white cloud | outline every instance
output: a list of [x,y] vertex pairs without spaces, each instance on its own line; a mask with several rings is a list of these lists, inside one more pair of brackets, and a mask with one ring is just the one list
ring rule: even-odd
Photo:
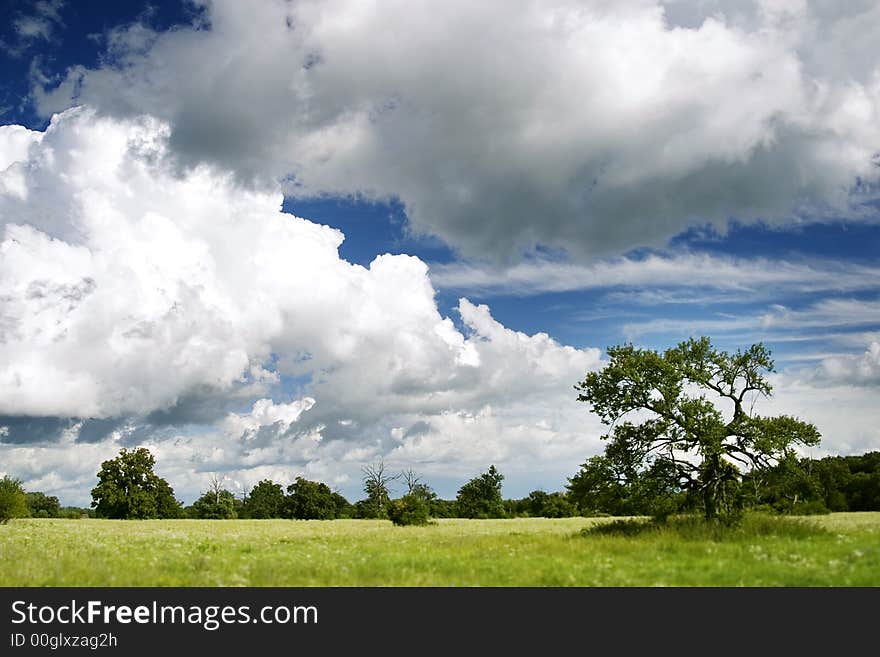
[[823,359],[817,368],[816,375],[820,382],[832,381],[841,384],[862,385],[876,386],[880,384],[880,342],[874,341],[868,347],[864,353],[859,355],[838,355]]
[[21,56],[35,41],[52,41],[57,27],[63,25],[61,10],[65,4],[64,0],[39,0],[27,6],[27,11],[12,12],[11,19],[12,35],[14,35],[14,42],[10,43],[0,42],[0,47],[13,57]]
[[[617,287],[652,288],[647,294],[659,294],[659,288],[687,288],[741,293],[748,292],[751,299],[786,293],[847,292],[877,289],[880,272],[879,268],[832,261],[790,262],[760,258],[738,258],[700,253],[679,253],[671,255],[651,255],[641,258],[622,257],[605,259],[588,264],[562,261],[531,260],[504,267],[460,262],[432,265],[430,274],[432,282],[439,287],[496,294],[524,295]],[[640,296],[640,302],[651,301]]]
[[[0,173],[0,181],[15,172],[25,192],[0,192],[0,417],[86,418],[69,426],[63,422],[31,423],[4,436],[3,461],[20,470],[29,483],[67,492],[80,485],[80,502],[100,462],[124,445],[150,445],[179,494],[196,495],[206,472],[221,472],[244,485],[270,473],[302,474],[339,482],[356,482],[361,465],[394,449],[413,450],[412,439],[436,433],[439,446],[452,439],[462,450],[439,449],[436,467],[455,471],[485,467],[480,457],[514,460],[544,444],[561,444],[565,453],[582,449],[583,409],[573,402],[572,385],[600,362],[599,350],[564,347],[545,334],[528,335],[510,330],[494,320],[488,308],[460,299],[458,309],[464,331],[438,312],[426,265],[415,257],[382,255],[366,268],[340,260],[337,249],[343,238],[337,230],[280,212],[281,194],[243,190],[228,176],[207,166],[182,173],[167,165],[167,126],[153,119],[114,120],[80,107],[55,117],[46,132],[26,149],[9,146],[3,155],[19,161]],[[434,427],[391,445],[391,428],[418,424]],[[480,417],[480,433],[469,432],[467,447],[454,432],[468,417]],[[293,399],[283,383],[296,376],[309,395]],[[83,438],[89,425],[104,418],[105,430]],[[248,412],[229,412],[229,401],[251,406]]]
[[[765,312],[733,315],[717,313],[710,317],[681,319],[673,318],[656,318],[641,322],[626,323],[622,328],[628,338],[663,333],[675,333],[687,335],[702,334],[714,335],[735,332],[753,335],[774,333],[774,339],[785,340],[798,339],[797,335],[807,335],[815,339],[820,330],[823,337],[838,340],[842,337],[834,333],[834,329],[874,328],[880,321],[880,301],[848,298],[832,298],[819,300],[802,308],[793,309],[781,304],[771,304]],[[845,339],[839,342],[853,342]]]
[[389,2],[365,4],[352,0],[248,3],[214,0],[194,28],[155,34],[139,24],[113,33],[105,66],[94,71],[75,66],[56,87],[39,83],[34,94],[46,114],[81,101],[113,114],[154,114],[170,123],[170,142],[181,163],[216,162],[251,181],[287,177],[289,194],[360,194],[403,199],[414,230],[437,234],[467,255],[505,257],[540,243],[579,253],[610,254],[638,245],[658,245],[696,220],[723,222],[729,217],[783,221],[798,213],[859,212],[850,191],[860,183],[863,194],[879,179],[875,159],[880,148],[880,73],[874,45],[880,38],[880,10],[875,3],[676,2],[544,0],[511,9],[506,2]]

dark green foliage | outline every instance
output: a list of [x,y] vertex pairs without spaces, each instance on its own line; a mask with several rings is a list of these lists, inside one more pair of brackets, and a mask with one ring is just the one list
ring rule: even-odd
[[354,507],[344,496],[339,493],[334,491],[332,494],[333,502],[335,506],[335,518],[351,518],[355,517],[355,512]]
[[459,489],[456,500],[458,515],[463,518],[499,518],[504,517],[505,513],[501,491],[501,483],[504,477],[492,464],[487,473],[483,473],[470,480]]
[[401,475],[407,487],[407,493],[399,499],[391,501],[387,509],[388,518],[396,525],[424,525],[429,523],[430,513],[432,505],[437,499],[437,495],[430,486],[422,482],[420,478],[412,469],[404,471]]
[[531,504],[529,498],[514,499],[507,499],[503,500],[503,505],[506,517],[510,518],[527,517],[531,517]]
[[285,517],[296,519],[332,519],[337,517],[340,504],[339,497],[324,483],[307,480],[301,477],[297,477],[294,483],[287,487],[288,495],[285,501]]
[[41,492],[26,492],[27,504],[31,517],[38,518],[54,518],[59,517],[61,509],[58,498],[54,496],[48,496]]
[[861,455],[841,457],[828,457],[813,463],[813,469],[820,482],[820,487],[827,506],[832,510],[865,511],[880,511],[880,450]]
[[[57,517],[67,519],[73,519],[92,518],[96,517],[96,513],[94,509],[83,508],[71,506],[65,506],[60,508],[59,512]],[[182,508],[179,512],[180,516],[178,517],[184,517]]]
[[402,473],[407,486],[407,495],[410,495],[422,501],[426,506],[430,506],[437,498],[436,494],[430,486],[424,483],[416,476],[412,470]]
[[[683,492],[692,503],[698,501],[707,519],[722,517],[733,520],[741,512],[744,496],[739,468],[755,471],[771,467],[798,445],[818,445],[821,436],[813,425],[788,416],[766,417],[751,414],[750,404],[755,396],[769,396],[772,389],[764,374],[774,370],[769,351],[761,344],[731,354],[715,349],[707,338],[689,340],[662,353],[626,345],[608,348],[610,363],[600,372],[590,372],[575,388],[581,392],[577,400],[587,402],[604,423],[612,427],[603,461],[587,462],[588,472],[569,488],[581,508],[598,506],[608,501],[619,505],[617,511],[627,511],[650,502],[651,513],[661,517],[675,511]],[[726,418],[709,396],[730,407]],[[604,469],[606,485],[597,480]],[[598,502],[590,498],[595,493],[601,498]]]
[[253,519],[266,519],[282,517],[285,503],[284,491],[281,485],[268,480],[262,480],[252,489],[243,504],[242,516]]
[[772,468],[745,476],[744,483],[750,494],[750,502],[756,506],[769,508],[779,512],[805,515],[833,511],[880,511],[880,452],[870,452],[862,455],[825,457],[819,460],[800,458],[790,455]]
[[604,522],[586,528],[580,531],[582,536],[636,536],[651,532],[656,532],[661,526],[658,521],[652,521],[644,519],[619,519],[608,522]]
[[558,518],[571,517],[579,515],[576,505],[571,502],[566,494],[561,492],[554,492],[549,494],[541,510],[540,516],[547,518]]
[[535,490],[530,493],[528,497],[518,500],[504,500],[505,513],[509,517],[538,517],[555,518],[570,517],[580,515],[579,510],[566,493],[560,492],[547,493],[541,490]]
[[448,500],[437,498],[436,497],[429,502],[429,516],[433,518],[453,518],[457,517],[457,504],[455,500]]
[[750,543],[769,536],[789,538],[799,540],[827,534],[827,530],[817,525],[799,519],[783,517],[754,512],[746,512],[739,522],[734,524],[718,523],[707,523],[700,516],[694,515],[675,516],[663,521],[652,519],[626,519],[600,523],[582,530],[582,536],[641,536],[646,534],[670,540],[700,541],[736,541]]
[[93,500],[92,505],[99,517],[125,519],[173,518],[181,517],[181,505],[174,497],[173,491],[166,481],[154,473],[155,458],[145,447],[133,450],[122,449],[118,457],[103,462],[98,475],[99,483],[91,492]]
[[413,493],[408,493],[402,497],[392,501],[388,507],[388,518],[396,525],[426,525],[429,521],[429,506],[423,497]]
[[18,479],[5,475],[0,481],[0,524],[5,524],[10,520],[14,518],[26,517],[29,513],[26,494],[22,486],[22,482]]
[[199,519],[215,519],[219,520],[236,518],[235,503],[235,497],[230,491],[223,489],[216,490],[212,489],[205,492],[191,507],[191,517]]
[[156,517],[163,519],[171,519],[184,517],[182,505],[175,497],[172,487],[163,479],[157,477],[154,490],[156,505]]
[[669,464],[661,460],[646,464],[621,457],[620,443],[612,442],[606,451],[606,456],[593,457],[583,464],[580,471],[568,480],[569,498],[578,508],[583,515],[591,516],[602,515],[651,515],[661,518],[682,509],[686,502],[685,494],[676,486],[674,473],[669,471]]
[[594,515],[601,513],[619,516],[642,515],[646,512],[637,503],[633,494],[634,469],[627,474],[621,464],[603,456],[596,456],[589,459],[581,466],[581,470],[569,479],[568,488],[570,498],[584,515]]

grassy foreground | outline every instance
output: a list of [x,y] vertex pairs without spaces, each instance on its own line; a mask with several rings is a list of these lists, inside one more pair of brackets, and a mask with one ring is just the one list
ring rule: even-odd
[[775,518],[762,518],[722,537],[709,532],[662,530],[634,533],[582,533],[607,519],[442,520],[428,527],[396,527],[387,521],[342,520],[332,521],[201,521],[17,520],[0,527],[0,586],[859,586],[880,586],[880,513],[850,513],[802,519],[810,527],[793,527]]

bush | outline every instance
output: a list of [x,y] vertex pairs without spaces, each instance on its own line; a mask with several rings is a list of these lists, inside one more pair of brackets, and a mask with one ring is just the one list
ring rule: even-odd
[[426,525],[429,521],[429,508],[424,499],[417,495],[413,494],[408,494],[398,499],[392,501],[388,507],[388,518],[396,525]]
[[235,500],[234,495],[229,491],[224,489],[217,491],[208,491],[204,493],[202,497],[195,501],[191,508],[192,517],[199,519],[215,519],[219,520],[228,519],[235,519],[237,516],[235,509]]
[[10,519],[22,517],[27,517],[29,513],[27,503],[27,497],[20,480],[12,478],[7,475],[0,479],[0,524],[6,524]]
[[607,536],[635,536],[650,532],[656,531],[661,525],[656,520],[638,519],[619,519],[609,522],[605,522],[588,527],[581,530],[581,535],[586,536],[604,535]]
[[697,541],[732,541],[748,542],[768,536],[782,537],[799,540],[827,533],[823,528],[806,520],[784,516],[761,513],[745,513],[739,523],[731,525],[717,519],[707,520],[699,515],[688,515],[671,517],[665,521],[654,519],[622,519],[596,525],[582,530],[581,534],[585,536],[609,535],[614,536],[626,536],[649,535],[674,540]]
[[788,512],[793,515],[821,515],[830,513],[823,500],[811,500],[796,503],[791,506]]

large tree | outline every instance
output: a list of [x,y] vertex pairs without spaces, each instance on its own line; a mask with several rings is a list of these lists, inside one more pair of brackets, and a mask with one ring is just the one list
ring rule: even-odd
[[91,505],[100,517],[123,519],[176,518],[182,514],[181,504],[175,499],[172,487],[163,479],[154,473],[155,457],[145,448],[129,450],[123,448],[118,457],[103,462],[100,470],[97,475],[99,483],[91,492],[93,500]]
[[503,504],[501,482],[505,477],[491,464],[489,469],[486,473],[482,473],[465,483],[458,491],[456,500],[457,510],[460,517],[469,518],[500,518],[506,516]]
[[285,501],[286,517],[305,520],[312,519],[324,520],[337,518],[339,504],[336,495],[325,483],[308,480],[302,477],[297,477],[293,483],[287,487],[288,495]]
[[580,393],[578,401],[587,402],[612,432],[602,437],[609,440],[605,456],[615,463],[623,458],[654,479],[661,475],[673,487],[699,496],[707,519],[716,518],[727,499],[727,493],[739,480],[741,469],[752,470],[770,467],[792,451],[796,445],[813,446],[820,442],[820,434],[813,425],[789,416],[764,417],[753,413],[754,401],[771,394],[772,388],[765,375],[774,370],[770,353],[760,342],[746,350],[729,353],[714,348],[709,338],[687,340],[662,353],[626,344],[608,348],[609,362],[601,371],[588,373],[583,381],[574,386]]

